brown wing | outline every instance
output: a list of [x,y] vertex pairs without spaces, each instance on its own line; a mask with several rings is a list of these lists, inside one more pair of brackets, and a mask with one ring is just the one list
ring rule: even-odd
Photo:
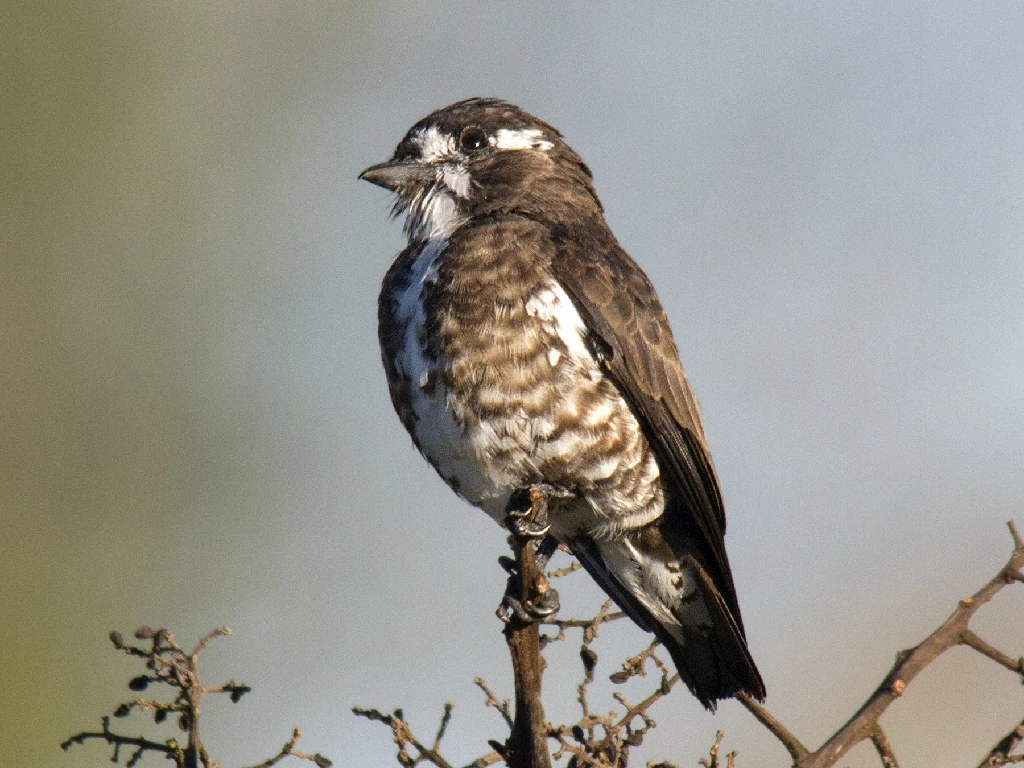
[[590,227],[585,231],[555,233],[557,252],[552,264],[553,273],[572,299],[593,336],[592,343],[606,371],[631,406],[655,452],[672,500],[666,514],[672,516],[670,531],[684,538],[689,548],[695,548],[715,586],[720,591],[742,634],[742,624],[724,544],[725,514],[716,475],[706,443],[697,402],[687,382],[666,315],[648,278],[615,240],[609,230]]
[[679,557],[691,560],[712,619],[712,636],[692,635],[684,649],[659,634],[691,689],[705,705],[713,708],[713,700],[744,690],[762,701],[766,690],[745,642],[745,634],[724,542],[726,522],[723,502],[703,430],[699,408],[685,375],[666,315],[648,278],[624,251],[608,229],[592,226],[576,231],[554,228],[551,235],[557,250],[551,266],[554,275],[570,296],[592,336],[589,342],[610,379],[628,401],[656,455],[666,487],[668,501],[659,533]]

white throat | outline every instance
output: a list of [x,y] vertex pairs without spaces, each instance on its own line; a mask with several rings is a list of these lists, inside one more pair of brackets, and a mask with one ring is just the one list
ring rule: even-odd
[[455,196],[444,184],[436,182],[419,191],[404,205],[406,216],[404,228],[410,240],[445,239],[468,218],[460,211]]

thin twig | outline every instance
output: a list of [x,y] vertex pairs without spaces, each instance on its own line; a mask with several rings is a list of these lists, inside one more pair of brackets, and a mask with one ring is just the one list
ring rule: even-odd
[[486,694],[485,706],[494,708],[499,712],[510,730],[513,728],[513,720],[510,707],[510,701],[508,698],[499,700],[482,677],[476,677],[473,682]]
[[643,700],[635,705],[630,706],[620,694],[614,694],[617,700],[628,708],[626,712],[616,725],[620,726],[627,726],[633,719],[639,715],[644,715],[649,707],[656,701],[662,697],[668,694],[672,687],[680,680],[678,673],[670,677],[665,678],[659,688]]
[[491,765],[501,761],[504,759],[501,754],[496,751],[493,751],[469,763],[465,768],[486,768]]
[[784,725],[768,712],[765,707],[742,691],[736,697],[739,702],[780,741],[787,750],[796,765],[800,765],[802,761],[810,754],[806,747]]
[[101,739],[116,747],[123,746],[134,746],[146,751],[160,752],[172,757],[181,751],[180,747],[166,743],[158,743],[142,737],[129,737],[114,733],[109,729],[110,717],[105,715],[102,719],[102,732],[90,732],[86,731],[78,733],[61,743],[62,750],[68,751],[73,744],[82,744],[91,739]]
[[[698,763],[704,768],[719,768],[718,754],[725,734],[722,730],[717,731],[715,741],[709,750],[709,758],[699,758]],[[659,765],[657,768],[661,768]]]
[[194,661],[211,641],[218,637],[230,635],[231,631],[229,627],[225,626],[221,626],[211,631],[199,641],[190,656]]
[[318,753],[312,754],[295,750],[295,746],[301,737],[301,730],[298,728],[294,728],[291,739],[286,742],[278,754],[259,764],[250,768],[271,768],[286,757],[291,756],[312,762],[320,768],[331,768],[333,762]]
[[884,732],[880,726],[876,726],[870,737],[872,743],[882,762],[883,768],[899,768],[897,759],[892,747],[887,738]]
[[453,702],[445,702],[443,715],[437,731],[432,749],[435,751],[439,750],[441,740],[442,740],[449,724],[454,706]]
[[1004,736],[992,749],[979,765],[978,768],[992,768],[1005,765],[1024,762],[1024,755],[1010,755],[1014,749],[1024,738],[1024,720],[1021,720],[1016,727]]
[[569,565],[564,567],[547,571],[547,576],[550,578],[561,578],[583,568],[581,564],[578,560],[573,560]]
[[970,647],[1016,674],[1024,676],[1024,658],[1013,659],[981,638],[969,629],[964,629],[959,643]]
[[[424,745],[416,738],[405,720],[401,709],[396,709],[392,715],[386,715],[376,709],[366,709],[359,707],[353,707],[352,712],[357,715],[385,724],[392,730],[393,740],[398,747],[397,760],[405,768],[412,768],[421,762],[426,761],[439,768],[453,768],[450,763],[434,750]],[[407,744],[413,746],[418,753],[415,758],[410,755],[406,749]]]

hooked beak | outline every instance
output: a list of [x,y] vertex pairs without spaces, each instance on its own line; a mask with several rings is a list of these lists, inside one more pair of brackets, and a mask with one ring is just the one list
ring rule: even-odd
[[431,183],[435,180],[435,171],[431,166],[415,161],[391,160],[368,167],[360,173],[358,178],[395,192],[414,186]]

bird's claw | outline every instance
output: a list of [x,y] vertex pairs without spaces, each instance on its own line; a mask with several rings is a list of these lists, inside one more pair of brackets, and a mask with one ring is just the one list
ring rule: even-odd
[[[558,545],[554,537],[549,535],[551,527],[548,517],[548,501],[553,498],[570,498],[574,496],[572,492],[556,486],[540,483],[516,490],[511,496],[507,505],[506,527],[510,530],[518,557],[532,558],[532,562],[524,561],[530,584],[528,591],[524,589],[522,572],[518,561],[503,555],[498,561],[509,576],[505,594],[496,612],[499,619],[507,624],[514,621],[526,624],[542,621],[557,612],[559,605],[558,592],[551,587],[543,573],[548,561]],[[528,542],[543,539],[535,548]]]
[[548,520],[546,507],[537,510],[529,509],[522,511],[510,511],[506,519],[506,527],[516,536],[520,538],[536,539],[544,537],[549,533],[551,526]]
[[514,492],[508,503],[508,512],[505,522],[507,528],[517,537],[534,539],[546,537],[551,527],[548,517],[548,504],[550,499],[565,499],[574,497],[573,492],[561,487],[546,483],[537,483]]
[[504,624],[516,620],[525,624],[536,622],[548,618],[559,610],[560,605],[557,591],[552,587],[543,573],[550,558],[557,549],[559,543],[551,536],[547,536],[538,546],[533,553],[536,570],[540,574],[537,585],[539,594],[535,600],[524,600],[518,596],[522,590],[519,567],[515,559],[502,555],[498,558],[500,566],[509,574],[505,594],[495,613]]
[[508,624],[515,620],[527,624],[543,621],[559,611],[560,604],[557,590],[549,586],[544,594],[536,601],[532,602],[524,601],[510,594],[506,593],[496,612],[497,617],[504,623]]

